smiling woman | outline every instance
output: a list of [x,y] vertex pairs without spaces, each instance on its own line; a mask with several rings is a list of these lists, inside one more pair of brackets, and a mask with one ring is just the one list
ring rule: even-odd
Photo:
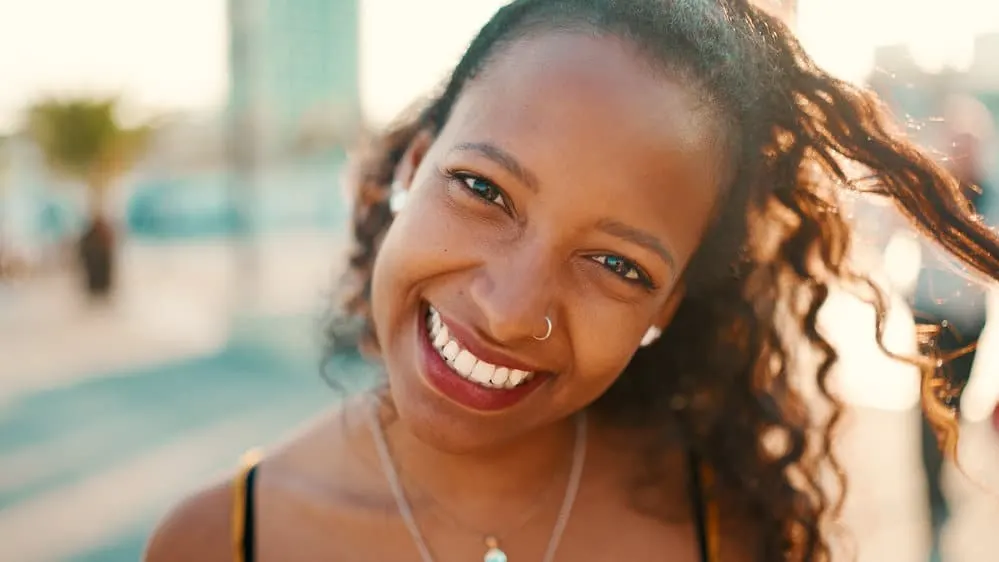
[[[846,267],[847,230],[836,205],[842,189],[869,190],[889,198],[944,246],[986,275],[999,275],[999,241],[972,216],[953,179],[904,140],[889,136],[873,96],[828,76],[812,63],[783,24],[741,0],[517,0],[499,11],[476,37],[439,95],[391,128],[358,160],[351,262],[342,312],[364,320],[363,348],[385,367],[385,385],[352,399],[234,479],[194,495],[166,519],[149,545],[148,560],[255,560],[526,560],[823,561],[831,558],[832,538],[824,531],[838,499],[818,483],[822,471],[838,466],[829,448],[840,405],[825,385],[837,352],[816,330],[816,316],[834,282],[867,286]],[[798,391],[800,380],[814,377],[834,414],[826,423],[812,415]],[[949,413],[927,383],[925,401],[932,418],[945,428]],[[874,181],[853,181],[840,165],[849,160],[862,164]],[[791,362],[805,349],[819,358],[815,368]],[[913,363],[935,365],[932,351]]]

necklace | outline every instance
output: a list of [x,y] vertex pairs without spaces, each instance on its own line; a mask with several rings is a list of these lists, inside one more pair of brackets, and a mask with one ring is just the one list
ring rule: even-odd
[[[434,562],[434,558],[420,531],[410,505],[407,499],[394,463],[382,428],[377,415],[377,403],[373,401],[368,409],[370,425],[382,467],[396,502],[398,511],[411,536],[423,562]],[[564,498],[542,562],[552,562],[565,529],[577,495],[585,462],[586,442],[586,422],[584,413],[579,413],[576,418],[576,428],[572,464]],[[497,537],[487,536],[484,541],[486,549],[483,562],[507,562],[507,554],[500,548]]]
[[435,501],[436,509],[446,522],[453,527],[463,532],[481,536],[487,541],[491,539],[498,543],[502,541],[504,537],[510,535],[524,527],[535,518],[556,490],[561,471],[556,471],[556,475],[552,477],[552,481],[542,493],[533,494],[537,499],[531,507],[523,512],[517,521],[500,532],[490,533],[482,532],[481,527],[477,527],[467,523],[439,502]]

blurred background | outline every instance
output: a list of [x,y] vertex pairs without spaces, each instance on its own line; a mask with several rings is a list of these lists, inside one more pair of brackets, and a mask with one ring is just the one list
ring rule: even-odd
[[[247,448],[270,444],[339,397],[320,377],[321,321],[346,250],[349,204],[340,185],[345,161],[358,137],[378,129],[444,78],[474,33],[503,2],[494,0],[0,0],[0,560],[113,562],[139,559],[147,533],[169,505],[193,487],[232,468]],[[838,445],[852,483],[844,517],[859,561],[995,561],[999,555],[999,438],[990,418],[999,396],[999,336],[994,313],[984,332],[963,402],[962,474],[945,464],[942,477],[952,516],[945,523],[930,517],[921,451],[917,372],[877,351],[872,310],[844,293],[834,293],[822,315],[823,329],[841,350],[835,385],[851,407]],[[908,133],[953,168],[969,160],[971,184],[999,184],[999,150],[995,133],[999,99],[999,5],[994,0],[760,0],[794,24],[807,51],[841,78],[879,90]],[[885,341],[894,352],[916,347],[911,303],[933,253],[882,204],[859,199],[848,203],[860,237],[854,259],[894,295]],[[369,382],[373,368],[347,353],[328,365],[347,389]],[[994,221],[997,198],[982,198],[981,213]],[[992,289],[987,308],[998,310]]]

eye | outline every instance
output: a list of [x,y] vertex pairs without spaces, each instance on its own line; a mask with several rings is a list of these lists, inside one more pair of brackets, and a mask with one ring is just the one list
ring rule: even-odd
[[638,265],[631,261],[619,256],[611,255],[599,255],[591,257],[593,260],[625,280],[633,283],[637,283],[649,288],[653,286],[650,278]]
[[508,205],[503,195],[501,190],[489,181],[480,177],[469,174],[461,174],[457,173],[453,176],[463,183],[466,189],[475,196],[488,202],[499,206],[508,210]]

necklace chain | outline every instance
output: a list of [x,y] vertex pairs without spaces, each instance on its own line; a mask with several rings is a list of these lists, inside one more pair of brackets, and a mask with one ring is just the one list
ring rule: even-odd
[[[539,498],[521,516],[514,524],[508,527],[501,532],[492,533],[484,532],[481,527],[473,526],[463,521],[463,518],[456,516],[453,511],[442,503],[430,497],[436,509],[451,526],[464,532],[482,537],[487,543],[491,540],[500,541],[524,527],[538,515],[540,511],[556,490],[561,471],[556,471],[549,483],[536,494],[531,495]],[[404,478],[400,476],[400,485],[403,490],[411,489],[413,485],[407,485]],[[407,500],[412,498],[412,494],[407,495]]]
[[542,508],[551,497],[555,489],[559,474],[557,474],[542,493],[538,494],[539,498],[519,519],[516,523],[497,533],[485,533],[480,528],[472,526],[464,522],[442,503],[431,498],[437,510],[449,524],[455,528],[471,534],[479,535],[487,540],[491,538],[500,541],[524,527],[539,514]]
[[[436,562],[420,530],[402,485],[377,414],[377,401],[372,401],[369,411],[371,429],[382,468],[394,497],[401,517],[411,536],[423,562]],[[564,497],[542,562],[552,562],[568,522],[578,491],[585,462],[586,444],[586,425],[585,414],[581,412],[577,415],[572,464]]]

